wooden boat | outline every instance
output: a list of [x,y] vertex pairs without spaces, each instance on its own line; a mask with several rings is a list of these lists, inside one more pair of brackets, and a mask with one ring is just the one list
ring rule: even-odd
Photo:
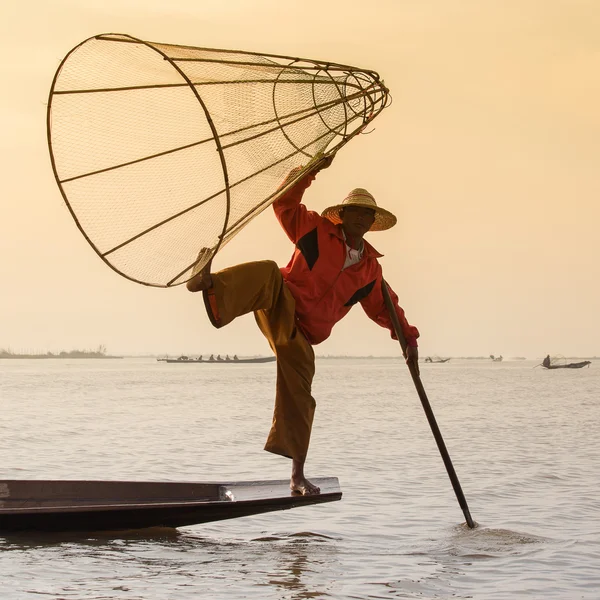
[[175,359],[164,359],[164,362],[182,364],[194,363],[215,364],[237,364],[260,363],[267,363],[276,361],[276,356],[270,356],[268,357],[262,357],[239,359],[215,359],[211,360],[207,359],[193,359],[186,357],[182,357]]
[[582,368],[591,364],[591,361],[587,360],[588,361],[583,361],[574,363],[560,364],[540,365],[547,369],[563,369],[561,368],[577,369]]
[[444,358],[444,359],[437,357],[431,357],[429,356],[425,358],[424,362],[429,363],[444,363],[448,362],[451,358]]
[[503,356],[501,355],[497,356],[497,357],[493,355],[490,355],[490,359],[494,362],[502,362],[503,358]]
[[321,489],[321,494],[304,496],[290,492],[288,480],[231,482],[219,483],[42,480],[0,480],[0,533],[23,531],[89,531],[134,529],[152,527],[179,527],[258,514],[297,507],[340,500],[342,496],[337,477],[312,479]]

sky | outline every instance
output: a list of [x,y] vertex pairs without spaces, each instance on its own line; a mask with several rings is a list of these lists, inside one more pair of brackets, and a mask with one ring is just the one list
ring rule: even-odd
[[[376,0],[370,3],[347,1],[195,0],[32,0],[26,3],[7,0],[0,7],[0,131],[0,161],[2,172],[2,212],[0,216],[0,348],[36,352],[107,347],[112,354],[269,354],[269,347],[249,314],[219,331],[210,326],[199,294],[189,294],[184,287],[157,289],[133,283],[108,268],[85,241],[67,210],[53,176],[46,138],[46,105],[54,73],[69,50],[92,35],[117,31],[150,41],[308,57],[377,70],[392,93],[393,103],[374,121],[371,133],[350,141],[306,193],[304,202],[317,212],[342,200],[353,187],[367,188],[381,205],[399,216],[398,226],[388,231],[368,234],[367,238],[384,256],[380,263],[410,321],[420,329],[420,355],[529,357],[600,355],[600,64],[600,3],[595,0]],[[268,209],[246,227],[214,260],[215,270],[249,260],[270,259],[286,265],[294,249]],[[396,356],[400,347],[357,306],[335,327],[330,338],[315,348],[317,355]]]

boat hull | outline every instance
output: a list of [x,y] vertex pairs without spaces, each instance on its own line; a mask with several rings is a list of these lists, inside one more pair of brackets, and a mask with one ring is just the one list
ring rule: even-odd
[[563,368],[572,369],[577,369],[582,368],[591,364],[591,361],[583,361],[576,363],[571,363],[563,365],[543,365],[545,368],[550,370],[555,369],[565,369]]
[[342,495],[337,478],[315,478],[313,482],[321,488],[321,494],[308,496],[291,493],[288,480],[245,482],[203,483],[89,481],[21,480],[0,480],[0,533],[24,531],[105,531],[160,527],[174,528],[341,500]]

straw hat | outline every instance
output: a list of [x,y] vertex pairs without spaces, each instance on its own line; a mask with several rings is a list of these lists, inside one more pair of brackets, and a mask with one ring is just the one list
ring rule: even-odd
[[367,190],[360,188],[356,188],[351,191],[341,204],[336,205],[326,208],[321,215],[335,224],[340,224],[342,220],[339,215],[341,209],[348,206],[356,206],[371,209],[375,211],[375,221],[368,231],[381,231],[386,230],[392,227],[396,224],[397,220],[396,216],[381,207],[378,207],[374,198]]

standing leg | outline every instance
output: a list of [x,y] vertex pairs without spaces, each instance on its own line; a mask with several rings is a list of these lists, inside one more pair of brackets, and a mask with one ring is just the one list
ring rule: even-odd
[[[304,494],[315,494],[320,492],[319,488],[311,483],[305,476],[304,467],[309,445],[316,404],[311,392],[312,381],[315,373],[315,358],[313,348],[298,329],[285,345],[272,344],[269,333],[270,318],[269,311],[261,311],[255,313],[259,326],[269,341],[277,357],[277,372],[276,395],[272,426],[264,450],[292,458],[292,471],[290,485],[292,491]],[[286,287],[285,292],[291,295]]]
[[276,396],[272,427],[265,446],[266,450],[292,459],[292,471],[290,486],[293,491],[304,494],[320,493],[319,488],[308,481],[304,474],[304,465],[307,455],[315,409],[315,401],[311,394],[311,387],[315,369],[313,348],[295,325],[295,301],[284,281],[276,263],[272,261],[259,261],[239,265],[211,274],[209,264],[188,282],[188,290],[193,291],[203,291],[206,308],[211,322],[219,328],[229,323],[237,317],[254,311],[258,325],[268,341],[277,358],[277,373]]

